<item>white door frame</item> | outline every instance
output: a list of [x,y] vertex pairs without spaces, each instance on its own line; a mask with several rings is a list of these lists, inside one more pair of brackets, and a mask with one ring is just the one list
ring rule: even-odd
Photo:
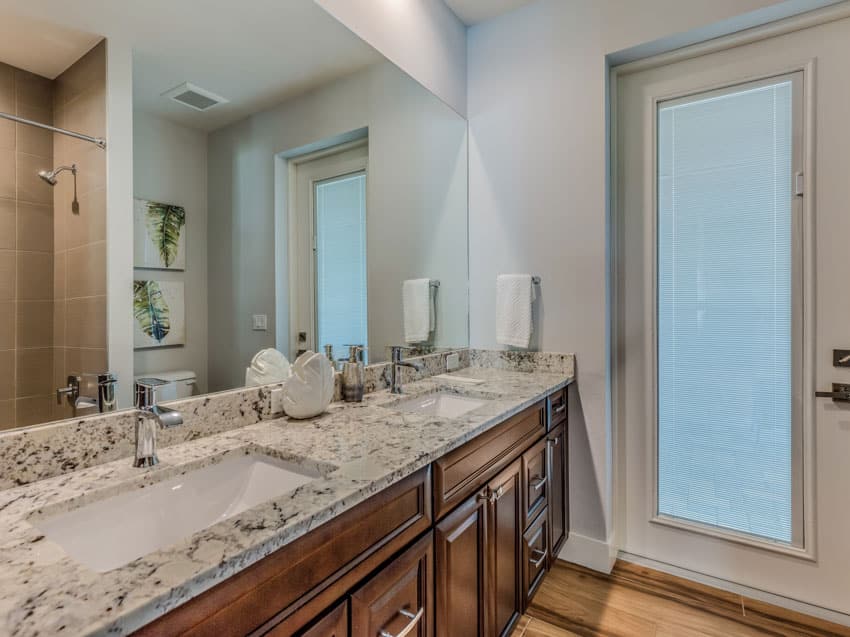
[[[305,258],[305,253],[312,255],[312,247],[304,243],[310,241],[314,234],[313,196],[315,183],[338,176],[360,172],[367,173],[367,217],[368,213],[368,139],[364,138],[293,158],[288,161],[288,211],[289,299],[290,352],[293,357],[300,347],[317,351],[315,303],[315,258]],[[308,335],[306,343],[299,343],[298,333],[305,330],[306,325]]]

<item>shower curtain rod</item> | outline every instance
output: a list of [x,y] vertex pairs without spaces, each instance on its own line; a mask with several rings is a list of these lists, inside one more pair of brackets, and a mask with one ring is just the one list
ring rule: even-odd
[[106,149],[106,139],[95,137],[56,127],[2,112],[0,112],[0,118],[7,119],[15,122],[40,128],[93,143],[102,149]]

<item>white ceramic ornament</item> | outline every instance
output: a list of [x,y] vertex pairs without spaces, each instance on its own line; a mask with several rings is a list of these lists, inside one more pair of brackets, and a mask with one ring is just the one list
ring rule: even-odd
[[326,356],[309,350],[296,359],[291,368],[291,375],[284,384],[283,407],[286,414],[292,418],[303,419],[314,417],[324,412],[332,400],[334,393],[334,373]]

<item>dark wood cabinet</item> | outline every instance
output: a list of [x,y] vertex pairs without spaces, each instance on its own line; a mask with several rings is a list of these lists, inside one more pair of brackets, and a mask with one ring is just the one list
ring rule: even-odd
[[564,388],[511,417],[426,466],[139,630],[138,635],[317,637],[373,637],[382,635],[428,637],[500,637],[509,635],[568,534],[567,459],[567,394]]
[[487,589],[487,518],[487,489],[485,488],[465,501],[436,525],[435,534],[436,611],[435,615],[436,633],[438,637],[471,637],[487,635],[488,622],[485,599]]
[[487,519],[489,531],[489,546],[490,574],[486,588],[491,592],[490,598],[492,634],[499,635],[509,635],[521,611],[521,570],[520,565],[524,502],[523,493],[522,464],[518,459],[488,484]]
[[419,637],[433,637],[433,534],[429,533],[370,578],[368,582],[351,595],[351,634],[356,635],[404,635]]
[[562,423],[552,430],[547,437],[546,442],[549,485],[549,543],[552,559],[556,558],[567,537],[569,527],[568,488],[567,423]]

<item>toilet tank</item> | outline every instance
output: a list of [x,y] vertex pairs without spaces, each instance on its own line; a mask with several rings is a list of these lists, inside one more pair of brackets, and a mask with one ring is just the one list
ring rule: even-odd
[[178,370],[176,371],[158,371],[149,372],[138,376],[135,378],[157,378],[166,382],[169,384],[157,388],[157,402],[164,402],[191,397],[194,393],[196,384],[196,373],[190,370]]

